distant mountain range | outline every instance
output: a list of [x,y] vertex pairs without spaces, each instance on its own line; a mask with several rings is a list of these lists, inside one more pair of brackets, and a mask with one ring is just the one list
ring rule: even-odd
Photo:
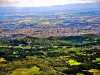
[[95,10],[93,11],[98,10],[100,10],[100,5],[99,7],[100,3],[100,2],[96,3],[98,2],[94,3],[86,3],[82,4],[84,3],[73,4],[59,5],[51,6],[37,7],[0,7],[0,12],[1,14],[6,13],[33,13],[31,12],[38,13],[42,13],[47,12],[45,13],[52,12],[64,11],[67,12],[65,11],[70,12],[75,12],[84,11],[88,11],[86,10],[90,11],[93,10],[91,11]]

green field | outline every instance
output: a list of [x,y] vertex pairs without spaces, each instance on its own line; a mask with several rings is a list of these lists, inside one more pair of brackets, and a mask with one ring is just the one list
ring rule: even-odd
[[56,37],[42,38],[38,38],[26,37],[22,39],[21,38],[19,39],[7,40],[1,39],[0,44],[0,75],[67,75],[100,75],[100,40],[100,36],[94,35],[89,35],[85,34],[87,35],[76,36],[62,37]]

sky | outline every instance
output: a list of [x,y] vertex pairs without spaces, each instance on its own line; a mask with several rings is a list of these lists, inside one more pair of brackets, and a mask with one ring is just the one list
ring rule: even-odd
[[85,3],[96,2],[100,2],[100,0],[0,0],[0,7],[14,6],[15,7],[33,7],[46,6],[60,5],[68,4],[79,3]]

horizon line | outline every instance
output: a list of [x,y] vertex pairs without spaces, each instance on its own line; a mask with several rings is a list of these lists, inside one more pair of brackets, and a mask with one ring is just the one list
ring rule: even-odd
[[100,2],[90,2],[86,3],[71,3],[63,4],[59,5],[61,4],[57,5],[53,5],[43,6],[0,6],[0,8],[3,7],[10,7],[21,8],[25,8],[28,7],[26,8],[31,7],[29,8],[34,7],[46,7],[59,6],[68,5],[81,4],[87,4],[98,3],[96,4],[100,3]]

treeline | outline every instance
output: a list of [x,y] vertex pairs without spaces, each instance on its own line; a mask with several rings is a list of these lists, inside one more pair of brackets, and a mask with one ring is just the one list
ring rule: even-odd
[[70,46],[74,46],[72,45],[77,46],[82,46],[93,45],[100,44],[100,36],[99,35],[89,34],[84,34],[86,35],[74,36],[69,36],[55,37],[41,38],[27,37],[26,37],[23,39],[17,39],[9,40],[9,45],[14,46],[23,45],[24,46],[28,46],[26,45],[31,46],[35,46],[33,45],[38,46],[55,46],[53,45],[58,46],[67,46],[65,45]]

